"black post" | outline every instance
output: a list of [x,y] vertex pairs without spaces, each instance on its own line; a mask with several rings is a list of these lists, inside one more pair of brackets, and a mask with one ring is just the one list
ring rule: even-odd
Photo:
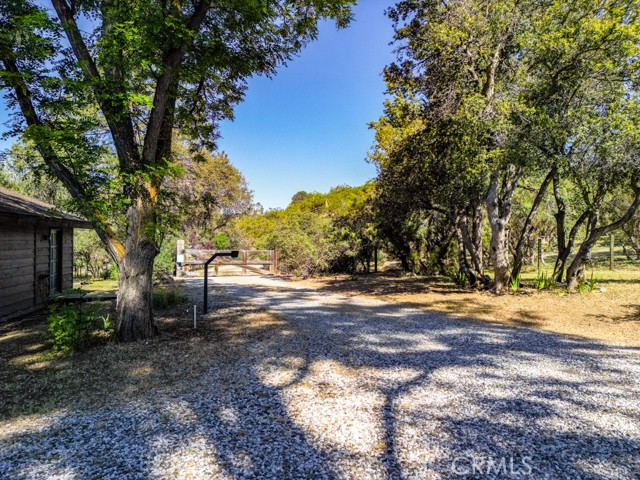
[[203,264],[205,269],[204,274],[204,281],[203,304],[203,312],[205,315],[208,311],[208,267],[211,262],[216,258],[220,256],[228,256],[232,258],[237,258],[240,251],[232,251],[228,252],[217,252]]
[[205,263],[204,274],[204,285],[203,306],[203,310],[204,314],[206,314],[208,310],[208,262]]

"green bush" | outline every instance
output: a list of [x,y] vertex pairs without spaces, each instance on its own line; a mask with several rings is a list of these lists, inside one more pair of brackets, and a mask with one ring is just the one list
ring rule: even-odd
[[160,250],[154,261],[154,273],[158,275],[161,274],[174,275],[176,262],[176,245],[177,237],[169,236],[163,240]]
[[98,306],[90,304],[62,304],[53,306],[48,317],[49,332],[53,337],[53,352],[72,353],[84,349],[94,342],[97,332],[102,331],[112,335],[113,327],[109,319],[109,315],[103,316],[98,315]]
[[183,303],[188,299],[177,290],[172,288],[167,289],[162,289],[154,290],[152,297],[152,304],[154,309],[160,309],[169,307]]

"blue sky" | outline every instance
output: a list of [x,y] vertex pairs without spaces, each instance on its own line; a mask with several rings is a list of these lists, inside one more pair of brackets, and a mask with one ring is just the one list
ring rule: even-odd
[[[310,44],[286,66],[280,68],[276,76],[271,79],[260,77],[250,79],[245,101],[236,108],[235,121],[225,121],[221,126],[219,148],[227,152],[232,162],[241,170],[255,194],[255,200],[267,208],[286,207],[294,193],[301,190],[327,192],[331,187],[343,184],[359,185],[376,176],[375,167],[364,160],[373,140],[373,133],[366,124],[377,119],[382,112],[385,87],[381,74],[383,67],[393,61],[393,49],[389,44],[392,37],[391,23],[384,15],[385,9],[396,2],[392,0],[361,0],[354,10],[355,19],[347,29],[337,30],[333,21],[321,24],[319,39]],[[0,129],[8,116],[0,100]],[[0,149],[8,147],[10,143],[0,140]]]
[[302,190],[325,192],[339,184],[359,185],[376,176],[375,167],[365,162],[366,154],[373,141],[373,132],[367,128],[367,123],[381,116],[385,87],[381,74],[383,67],[393,61],[393,47],[388,45],[393,35],[390,20],[384,16],[384,10],[395,2],[388,0],[361,0],[355,11],[355,20],[347,29],[337,30],[332,22],[322,24],[319,37],[272,79],[260,77],[251,79],[244,103],[237,107],[234,121],[222,123],[219,146],[244,174],[255,193],[255,200],[267,208],[285,207],[295,192]]

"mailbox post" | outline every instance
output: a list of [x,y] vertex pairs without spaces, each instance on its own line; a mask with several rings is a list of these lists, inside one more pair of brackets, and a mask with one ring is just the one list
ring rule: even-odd
[[208,267],[211,262],[216,258],[225,256],[233,258],[237,258],[239,254],[239,251],[230,251],[228,252],[218,252],[211,256],[204,264],[204,279],[203,308],[203,312],[205,315],[208,311]]

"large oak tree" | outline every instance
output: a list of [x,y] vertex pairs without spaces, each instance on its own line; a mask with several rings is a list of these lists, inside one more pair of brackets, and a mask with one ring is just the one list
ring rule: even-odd
[[51,175],[61,181],[75,201],[78,210],[89,219],[118,267],[117,335],[122,341],[153,337],[155,330],[151,308],[151,282],[154,259],[158,252],[158,209],[163,179],[173,168],[172,139],[175,129],[199,146],[213,147],[220,119],[232,117],[233,108],[242,98],[247,78],[256,74],[271,74],[317,35],[318,20],[332,18],[342,27],[350,20],[352,0],[51,0],[51,4],[32,0],[3,0],[0,4],[0,85],[9,109],[15,113],[8,134],[21,134],[36,145]]

